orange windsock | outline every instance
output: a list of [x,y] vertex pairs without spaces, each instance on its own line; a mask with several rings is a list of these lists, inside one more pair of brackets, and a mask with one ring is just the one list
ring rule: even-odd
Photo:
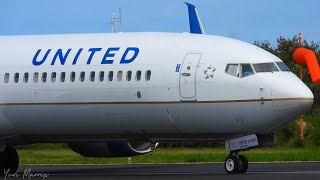
[[293,58],[295,62],[301,65],[306,64],[308,68],[308,70],[312,80],[312,82],[316,84],[320,82],[320,71],[318,62],[316,56],[315,52],[311,50],[304,48],[299,48],[297,49],[296,49],[293,55]]

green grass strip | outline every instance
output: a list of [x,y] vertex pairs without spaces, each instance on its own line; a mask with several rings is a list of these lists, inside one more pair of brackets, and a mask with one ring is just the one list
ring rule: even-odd
[[[87,158],[81,156],[69,149],[60,147],[62,148],[41,148],[21,149],[18,151],[21,165],[34,164],[128,164],[128,158]],[[144,155],[131,157],[131,163],[137,164],[144,163],[178,163],[223,162],[228,154],[224,149],[220,148],[216,149],[212,148],[159,148],[151,155]],[[320,161],[319,149],[301,149],[279,148],[265,148],[261,149],[256,149],[241,153],[245,155],[248,158],[249,162],[263,162],[286,161]]]

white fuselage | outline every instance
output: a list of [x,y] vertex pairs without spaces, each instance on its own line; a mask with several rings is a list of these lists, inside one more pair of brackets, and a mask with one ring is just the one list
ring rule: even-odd
[[[227,64],[252,64],[283,62],[278,58],[255,46],[236,40],[216,36],[183,34],[155,33],[120,33],[118,34],[57,35],[0,37],[0,134],[4,142],[15,144],[41,142],[106,141],[149,140],[161,141],[178,140],[206,140],[225,139],[248,134],[271,134],[282,128],[308,110],[313,102],[313,94],[293,73],[286,71],[256,73],[254,69],[254,74],[241,78],[226,73]],[[43,73],[47,73],[46,82],[42,82]],[[61,83],[61,73],[65,73],[65,81]],[[38,82],[34,81],[34,73],[38,73]],[[75,72],[75,81],[71,80],[72,72]],[[81,80],[81,72],[85,72],[84,81]],[[141,80],[136,78],[141,70]],[[110,82],[109,72],[114,72]],[[25,73],[28,73],[28,82],[24,82],[26,77]],[[128,48],[136,49],[127,52]],[[92,55],[93,47],[96,51]]]

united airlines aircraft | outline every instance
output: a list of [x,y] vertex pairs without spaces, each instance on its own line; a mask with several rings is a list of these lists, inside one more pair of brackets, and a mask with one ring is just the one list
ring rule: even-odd
[[[197,27],[191,26],[191,33],[132,33],[98,34],[48,35],[13,36],[0,36],[0,134],[1,138],[0,149],[0,172],[8,171],[13,173],[18,169],[19,161],[17,153],[13,146],[40,143],[68,143],[72,150],[86,157],[125,157],[145,154],[153,151],[159,142],[204,142],[224,140],[229,155],[225,162],[225,168],[228,173],[245,173],[248,168],[248,161],[245,156],[238,154],[242,151],[274,144],[274,134],[295,120],[310,109],[313,103],[313,94],[305,84],[291,72],[281,59],[251,44],[219,36],[205,35],[202,27],[199,22]],[[190,15],[190,22],[199,19],[191,4],[189,6],[196,16]]]

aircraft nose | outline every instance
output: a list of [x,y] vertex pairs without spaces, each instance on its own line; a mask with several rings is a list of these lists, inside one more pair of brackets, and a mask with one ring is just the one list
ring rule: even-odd
[[275,112],[278,120],[282,120],[279,122],[290,122],[297,119],[301,115],[305,113],[310,110],[313,104],[314,96],[311,90],[297,77],[291,73],[286,75],[280,76],[273,82],[272,91],[272,105]]

